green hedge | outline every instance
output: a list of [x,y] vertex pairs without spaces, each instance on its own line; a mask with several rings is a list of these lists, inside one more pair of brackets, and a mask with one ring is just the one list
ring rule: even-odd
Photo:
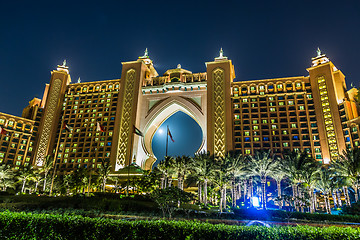
[[321,228],[305,226],[289,227],[276,227],[270,228],[254,226],[249,227],[219,224],[215,225],[191,221],[127,221],[97,218],[90,218],[78,216],[22,213],[8,212],[0,212],[0,239],[103,239],[169,239],[204,239],[208,240],[213,239],[249,239],[253,240],[258,239],[308,239],[312,240],[319,239],[360,239],[360,230],[356,228],[349,228],[331,227]]
[[360,216],[352,215],[334,215],[319,213],[311,213],[291,212],[280,210],[267,210],[245,209],[233,209],[236,219],[253,219],[271,221],[286,221],[290,219],[294,219],[301,220],[321,222],[325,221],[334,222],[347,222],[360,223]]

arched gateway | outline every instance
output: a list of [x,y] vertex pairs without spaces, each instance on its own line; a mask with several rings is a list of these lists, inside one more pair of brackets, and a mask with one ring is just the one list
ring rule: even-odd
[[[226,108],[231,108],[230,94],[225,93],[230,90],[230,83],[235,76],[231,61],[222,56],[207,64],[208,73],[193,73],[178,66],[165,72],[163,76],[159,76],[146,52],[138,61],[123,63],[123,69],[122,88],[119,94],[120,101],[123,101],[122,108],[118,111],[121,115],[121,126],[120,131],[115,166],[115,172],[132,161],[145,169],[151,169],[156,159],[151,146],[153,136],[162,123],[176,112],[181,111],[193,118],[201,126],[203,138],[198,152],[209,151],[219,155],[224,155],[228,148],[232,146],[231,126],[227,128],[226,117],[231,124],[231,116],[226,115]],[[143,133],[143,137],[133,134],[133,125]],[[227,138],[230,144],[226,144]]]

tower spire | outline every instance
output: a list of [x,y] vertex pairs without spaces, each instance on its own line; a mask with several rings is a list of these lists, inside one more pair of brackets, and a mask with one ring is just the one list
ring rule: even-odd
[[221,48],[219,52],[219,56],[215,58],[215,61],[227,60],[228,58],[225,56],[224,55],[222,47]]
[[317,57],[320,57],[321,55],[321,51],[319,47],[317,49]]

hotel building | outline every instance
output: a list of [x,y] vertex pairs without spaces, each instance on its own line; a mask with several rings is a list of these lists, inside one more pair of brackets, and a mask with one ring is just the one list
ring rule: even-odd
[[[359,147],[359,108],[356,100],[358,92],[355,88],[347,90],[344,74],[318,49],[317,56],[311,59],[311,65],[307,70],[310,75],[304,76],[244,81],[235,81],[235,71],[231,60],[224,56],[221,49],[220,56],[206,63],[206,72],[196,73],[183,69],[179,65],[159,76],[147,52],[135,61],[123,62],[121,78],[112,80],[72,83],[68,66],[64,63],[51,72],[50,83],[46,84],[43,99],[34,98],[24,110],[21,117],[0,113],[0,125],[7,133],[0,135],[0,163],[16,167],[34,165],[41,167],[46,156],[51,155],[55,156],[57,170],[64,173],[79,168],[98,168],[103,160],[111,163],[113,173],[133,162],[145,169],[150,169],[156,160],[151,147],[152,138],[162,122],[178,111],[186,113],[198,123],[203,132],[203,140],[198,152],[208,151],[222,158],[229,150],[247,155],[259,150],[268,149],[279,155],[287,151],[306,151],[316,159],[326,164],[340,155],[345,148]],[[144,133],[142,137],[134,134],[134,126]],[[64,126],[68,126],[71,130],[67,130]],[[102,131],[97,127],[102,125]]]

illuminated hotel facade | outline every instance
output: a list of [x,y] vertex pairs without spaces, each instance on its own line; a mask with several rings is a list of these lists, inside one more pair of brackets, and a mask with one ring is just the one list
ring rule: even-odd
[[[68,172],[78,168],[98,168],[103,160],[111,163],[113,173],[133,162],[145,169],[150,169],[156,160],[151,147],[152,139],[157,129],[165,120],[178,111],[186,113],[198,123],[203,133],[203,140],[198,152],[208,151],[223,158],[227,152],[233,151],[247,155],[259,150],[270,149],[277,154],[295,150],[308,152],[316,159],[326,164],[339,155],[345,148],[359,147],[359,110],[355,99],[358,91],[354,88],[347,91],[344,74],[319,50],[308,70],[309,76],[242,81],[235,81],[234,65],[220,50],[220,56],[206,63],[206,72],[196,73],[178,67],[167,71],[161,76],[157,73],[147,52],[135,61],[123,63],[121,78],[114,80],[72,83],[68,68],[65,63],[52,72],[50,82],[46,86],[42,100],[34,98],[24,110],[21,117],[0,113],[0,126],[8,133],[0,135],[0,163],[16,167],[32,165],[41,167],[46,156],[51,155],[56,156],[56,166],[59,172]],[[134,125],[142,131],[143,137],[134,134]],[[97,131],[97,125],[103,126],[105,131]],[[68,125],[73,130],[67,131],[62,127]]]

